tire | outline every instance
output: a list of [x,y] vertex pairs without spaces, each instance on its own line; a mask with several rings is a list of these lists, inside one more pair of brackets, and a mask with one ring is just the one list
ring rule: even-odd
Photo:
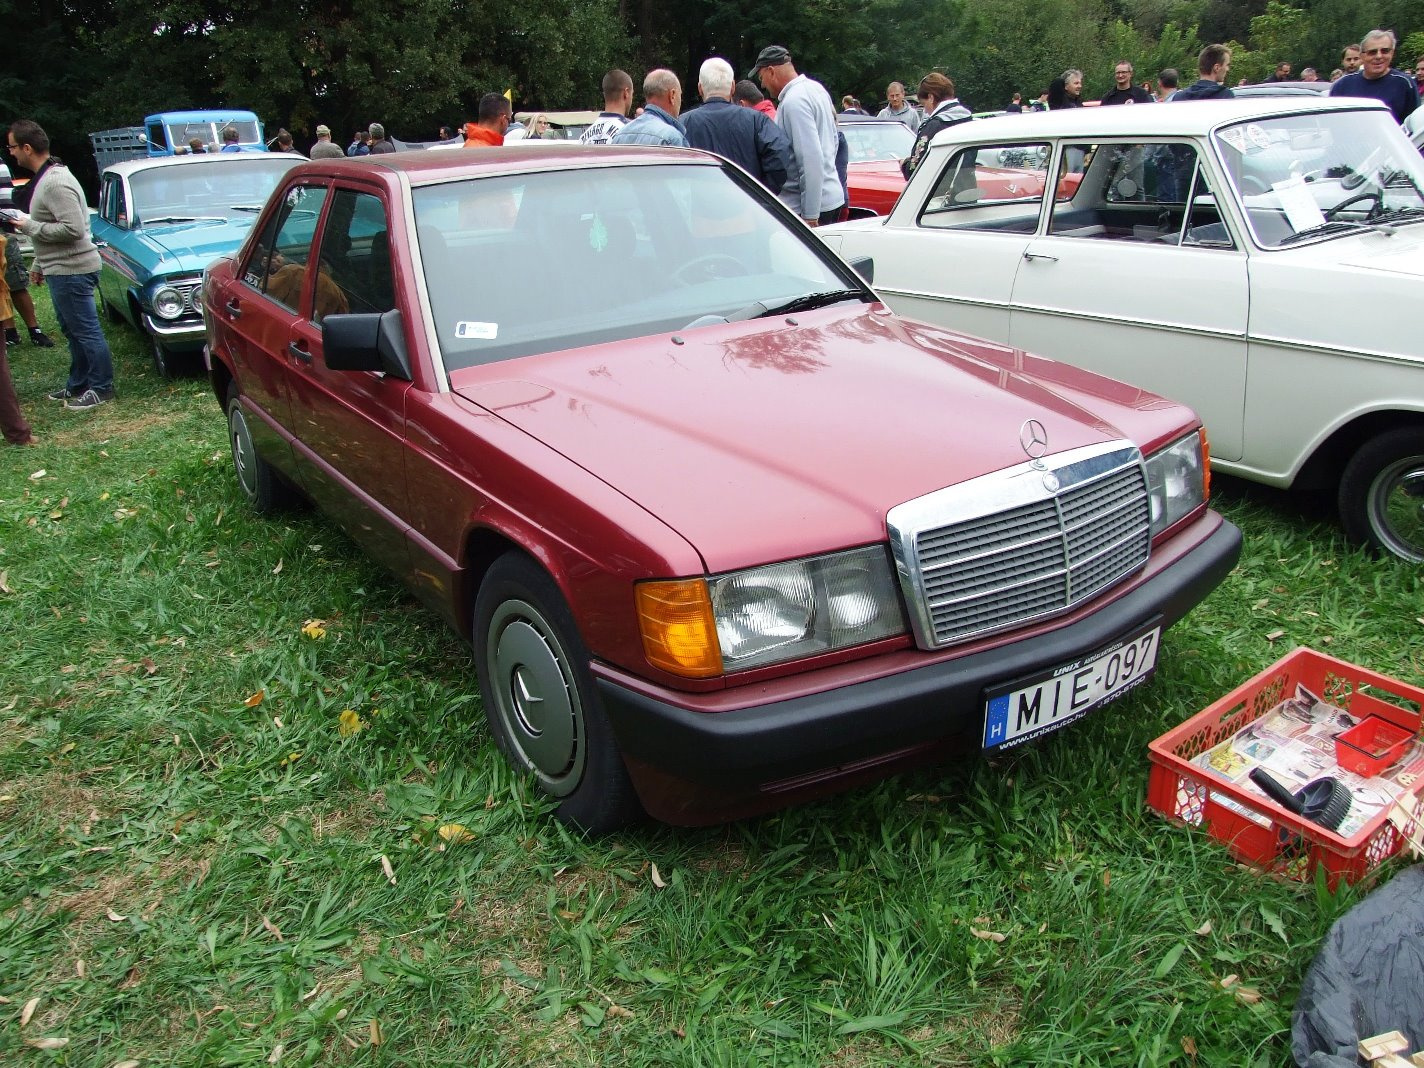
[[1349,461],[1342,476],[1338,498],[1341,519],[1346,531],[1353,539],[1413,562],[1424,562],[1424,428],[1402,428],[1382,434],[1366,442]]
[[149,335],[151,350],[151,357],[154,369],[160,379],[166,381],[172,380],[178,373],[176,361],[177,357],[167,349],[155,335]]
[[296,494],[271,465],[258,454],[251,437],[247,422],[247,415],[241,404],[238,387],[235,382],[229,385],[226,403],[229,441],[239,488],[253,509],[260,514],[268,514],[284,509],[296,502]]
[[512,551],[497,559],[482,583],[475,601],[473,644],[482,699],[494,740],[515,769],[532,774],[539,789],[558,803],[556,814],[561,821],[593,834],[612,831],[638,818],[642,811],[588,670],[589,657],[568,607],[553,579],[527,556]]

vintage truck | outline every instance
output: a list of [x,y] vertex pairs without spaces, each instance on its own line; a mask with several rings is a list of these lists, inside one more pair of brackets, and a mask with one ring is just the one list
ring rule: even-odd
[[114,163],[153,156],[168,156],[185,153],[192,138],[199,138],[211,152],[220,147],[222,130],[230,125],[239,132],[239,147],[246,151],[267,151],[262,123],[252,111],[234,109],[164,111],[146,117],[143,126],[125,127],[90,133],[90,139],[100,172]]

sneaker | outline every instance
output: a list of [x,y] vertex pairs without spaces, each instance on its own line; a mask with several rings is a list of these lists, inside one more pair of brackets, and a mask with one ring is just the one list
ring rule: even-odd
[[[38,327],[29,328],[29,335],[31,344],[37,347],[46,349],[54,347],[55,342]],[[18,337],[14,343],[18,343]]]
[[18,346],[20,342],[18,331],[14,328],[6,328],[5,333],[5,341],[7,346]]
[[112,392],[102,394],[92,389],[87,389],[77,397],[65,401],[65,408],[69,410],[90,410],[114,398]]
[[47,399],[58,401],[66,401],[72,398],[78,397],[80,394],[71,390],[66,386],[51,392],[46,395]]

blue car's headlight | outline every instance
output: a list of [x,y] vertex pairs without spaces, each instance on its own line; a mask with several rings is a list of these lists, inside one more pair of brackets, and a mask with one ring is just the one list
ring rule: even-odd
[[168,320],[173,320],[178,318],[183,314],[185,306],[184,298],[181,292],[172,286],[162,286],[154,292],[151,301],[154,312],[158,317]]

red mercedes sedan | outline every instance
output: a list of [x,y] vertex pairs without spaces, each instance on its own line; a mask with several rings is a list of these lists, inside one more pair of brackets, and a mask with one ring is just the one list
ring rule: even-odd
[[1225,577],[1240,552],[1240,532],[1209,509],[1207,441],[1193,412],[1126,384],[900,317],[757,184],[718,157],[687,151],[573,146],[535,153],[515,148],[312,161],[288,173],[238,254],[209,268],[204,285],[210,383],[226,414],[238,486],[259,511],[305,496],[470,641],[492,740],[555,802],[559,817],[587,830],[609,830],[645,811],[669,823],[698,824],[738,817],[837,789],[937,755],[969,756],[1027,742],[1079,718],[1149,678],[1158,662],[1161,634]]

